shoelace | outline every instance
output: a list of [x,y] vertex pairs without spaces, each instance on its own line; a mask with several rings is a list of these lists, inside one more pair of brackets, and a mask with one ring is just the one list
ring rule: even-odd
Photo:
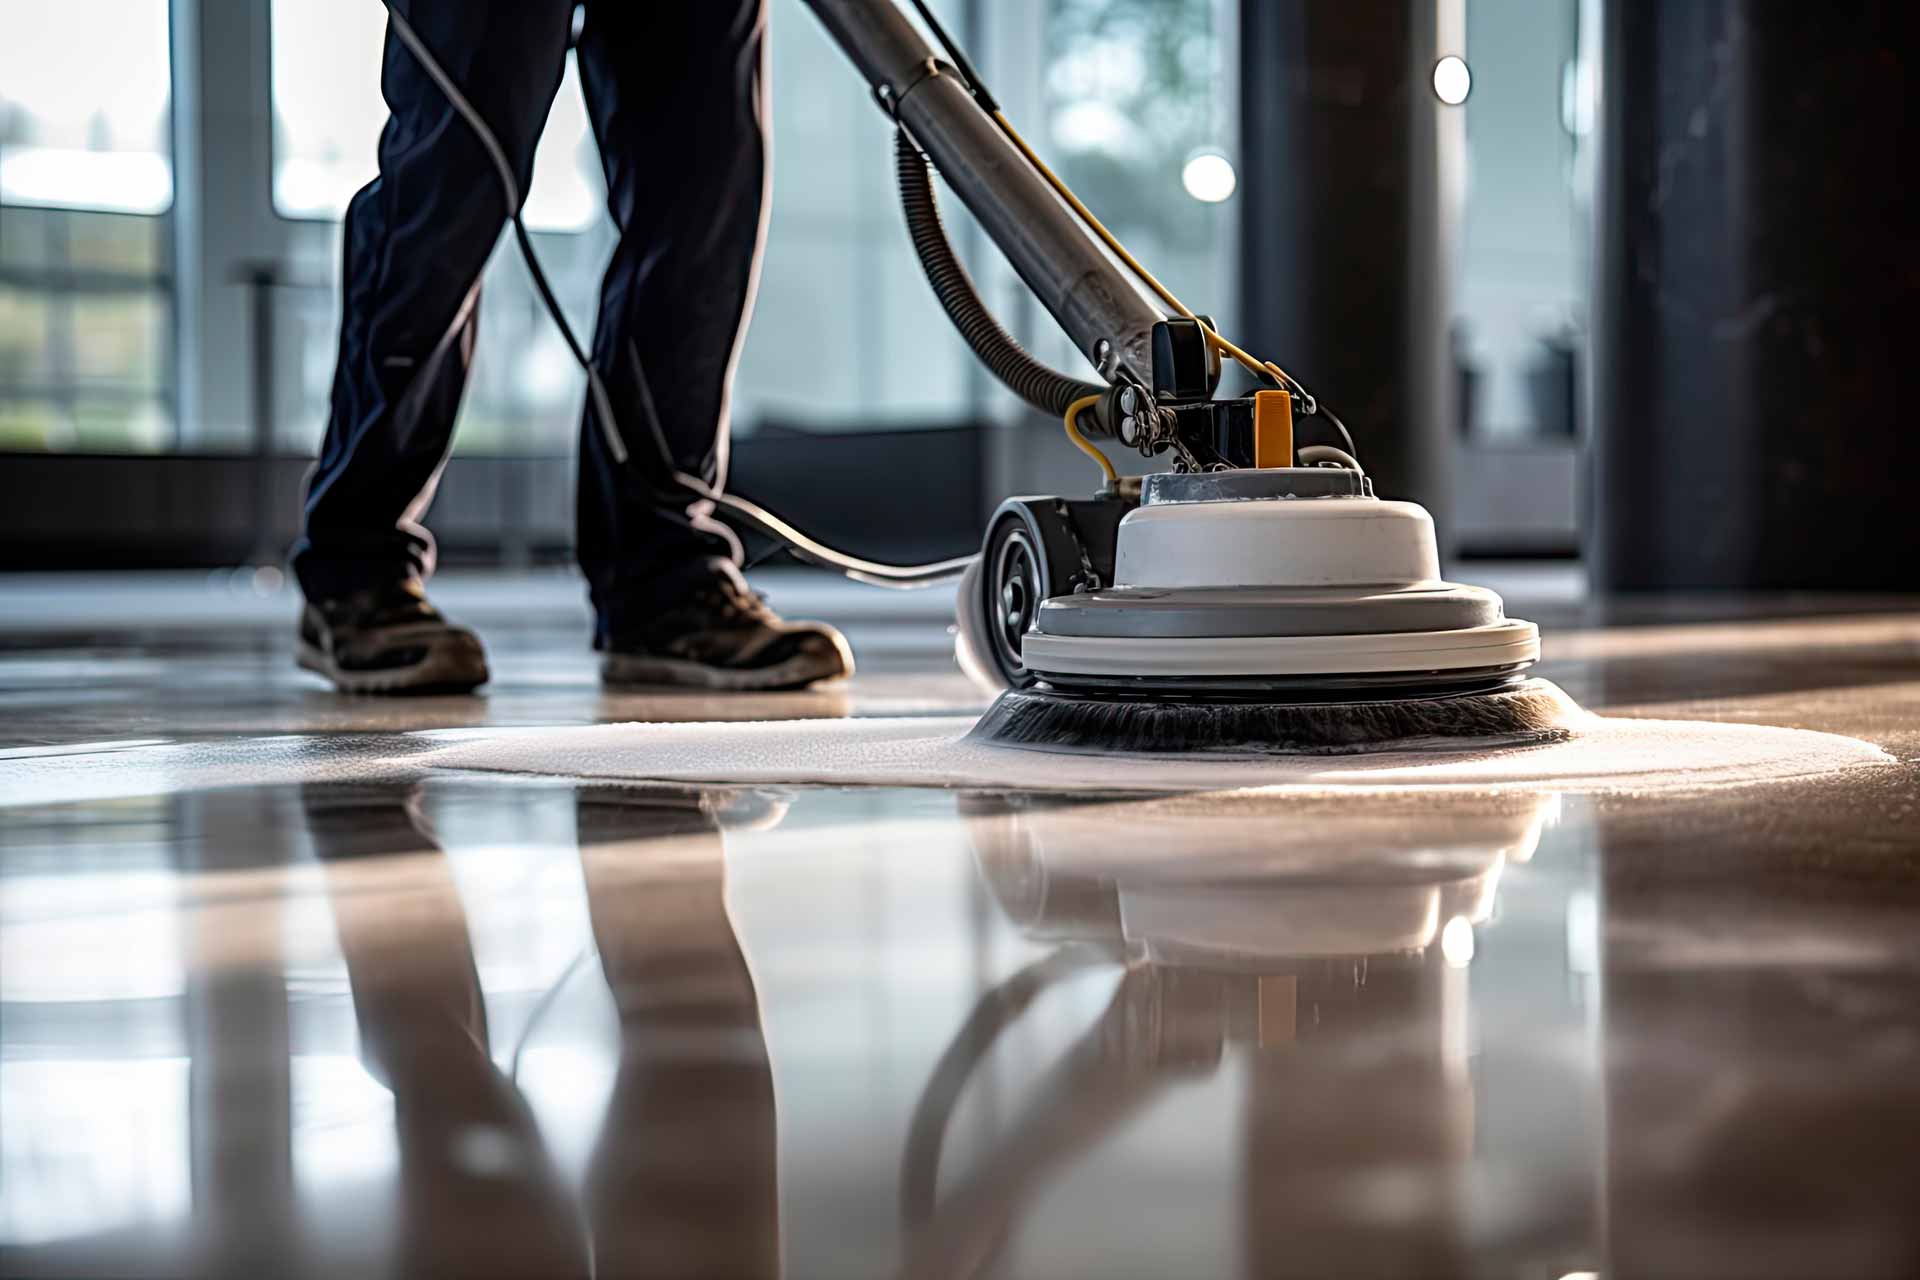
[[760,592],[739,587],[730,582],[723,582],[715,587],[708,599],[719,606],[719,611],[724,618],[755,622],[771,622],[775,616],[766,602],[765,596]]
[[326,602],[323,611],[333,618],[336,625],[343,622],[358,627],[389,626],[408,622],[437,621],[440,616],[425,597],[402,587],[389,587],[366,596]]

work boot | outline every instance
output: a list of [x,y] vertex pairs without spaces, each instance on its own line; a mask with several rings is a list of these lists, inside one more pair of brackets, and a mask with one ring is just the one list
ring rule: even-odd
[[785,622],[734,572],[721,573],[640,629],[596,643],[603,650],[602,679],[608,685],[672,686],[714,690],[761,691],[796,689],[852,674],[854,663],[849,646],[838,630],[819,622]]
[[427,599],[420,583],[409,580],[306,604],[300,623],[298,665],[326,677],[342,692],[361,694],[467,693],[490,679],[483,647],[473,631],[446,620]]

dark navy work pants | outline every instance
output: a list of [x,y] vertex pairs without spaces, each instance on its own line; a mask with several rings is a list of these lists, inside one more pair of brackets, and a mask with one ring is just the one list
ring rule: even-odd
[[[589,402],[581,434],[577,502],[578,549],[604,638],[634,627],[739,556],[737,543],[704,508],[672,493],[647,420],[655,421],[683,470],[723,483],[731,374],[756,275],[767,170],[763,72],[764,0],[596,0],[587,4],[577,46],[579,68],[620,238],[604,279],[592,352],[632,460],[616,465]],[[292,562],[305,594],[316,599],[432,572],[435,544],[420,522],[446,457],[475,342],[480,276],[507,219],[504,192],[482,145],[398,38],[388,33],[381,86],[391,114],[379,142],[379,176],[355,196],[346,215],[342,325],[329,422],[307,495],[304,533]],[[499,139],[526,192],[536,146],[561,79],[572,32],[574,0],[398,0],[401,11]]]

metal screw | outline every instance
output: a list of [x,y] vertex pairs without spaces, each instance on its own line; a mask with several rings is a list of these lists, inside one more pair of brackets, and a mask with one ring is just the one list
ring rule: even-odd
[[1110,341],[1104,338],[1097,341],[1094,348],[1094,353],[1096,364],[1103,369],[1108,365],[1112,357],[1113,349]]
[[1122,388],[1119,397],[1119,406],[1123,414],[1130,416],[1135,413],[1138,398],[1136,388],[1130,385]]

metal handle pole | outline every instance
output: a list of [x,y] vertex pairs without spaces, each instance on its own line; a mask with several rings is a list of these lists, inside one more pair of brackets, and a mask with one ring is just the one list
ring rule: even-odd
[[959,74],[944,63],[891,0],[805,0],[823,26],[868,81],[880,103],[912,137],[1077,347],[1108,382],[1127,377],[1152,386],[1152,328],[1167,316],[1130,276],[1118,267],[971,94]]

